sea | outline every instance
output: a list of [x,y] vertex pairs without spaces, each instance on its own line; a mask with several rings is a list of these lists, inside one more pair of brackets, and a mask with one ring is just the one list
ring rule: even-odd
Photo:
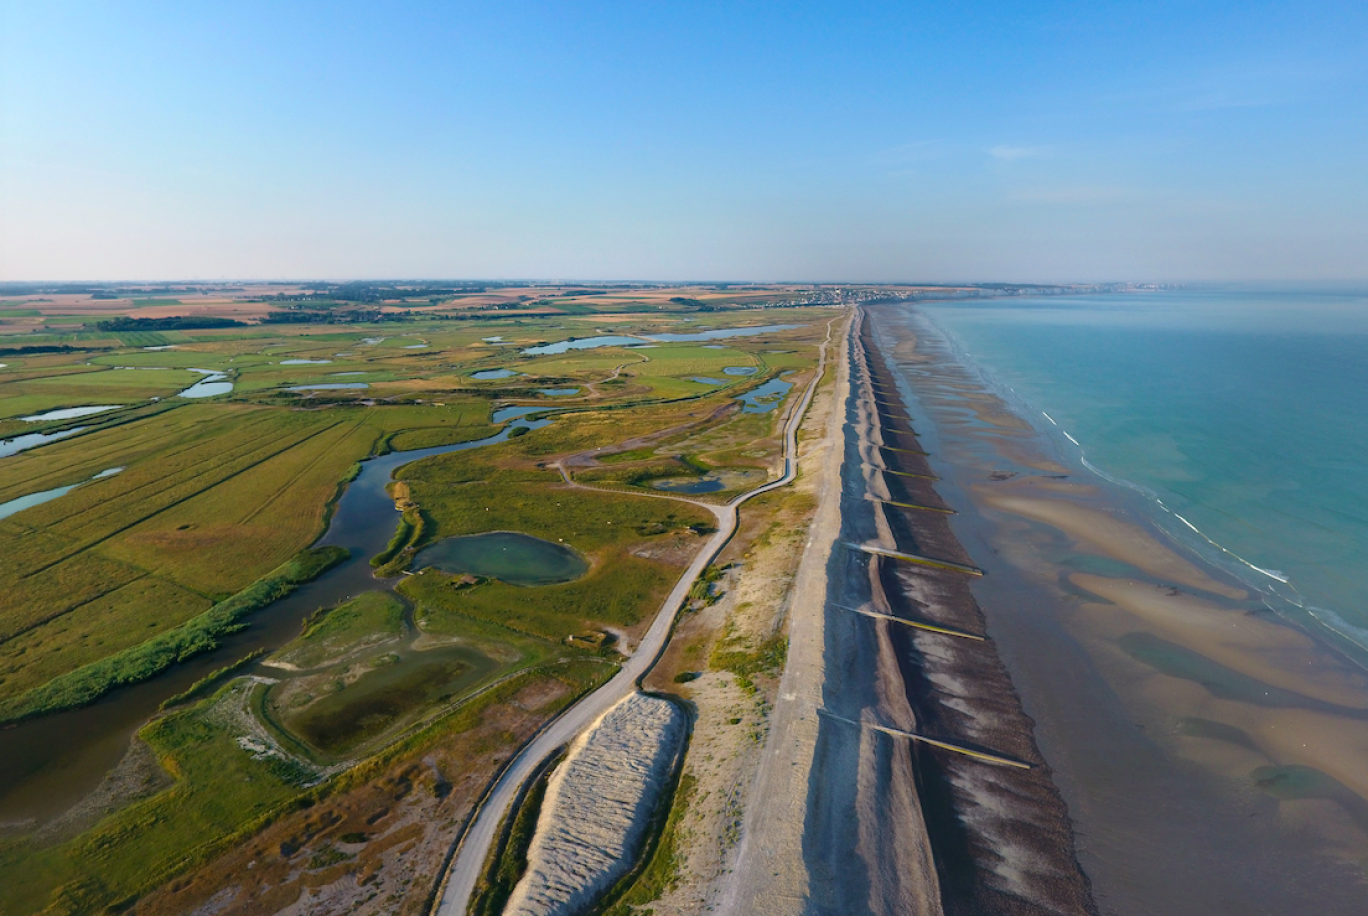
[[1368,284],[1350,285],[1222,285],[1073,296],[1026,297],[922,304],[917,306],[950,341],[958,355],[1041,432],[1054,438],[1064,457],[1131,491],[1158,526],[1189,550],[1235,574],[1286,618],[1323,636],[1361,664],[1368,665]]

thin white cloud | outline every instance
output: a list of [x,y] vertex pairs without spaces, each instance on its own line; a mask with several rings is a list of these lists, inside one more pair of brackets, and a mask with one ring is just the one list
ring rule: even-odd
[[1032,147],[999,145],[988,150],[989,155],[998,160],[1010,162],[1023,159],[1042,158],[1048,155],[1049,151],[1047,147]]
[[1016,190],[1008,193],[1008,200],[1021,203],[1060,204],[1100,204],[1114,202],[1135,197],[1137,192],[1123,187],[1100,185],[1080,185],[1072,186],[1042,187]]

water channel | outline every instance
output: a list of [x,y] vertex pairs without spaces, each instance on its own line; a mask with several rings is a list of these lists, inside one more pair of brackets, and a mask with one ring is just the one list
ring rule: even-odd
[[250,617],[247,629],[223,638],[218,649],[195,657],[148,681],[117,689],[89,706],[0,727],[0,827],[33,819],[46,819],[62,812],[93,790],[126,753],[131,736],[170,698],[213,671],[259,649],[274,651],[299,635],[303,621],[318,608],[329,607],[369,590],[392,589],[397,580],[376,579],[368,560],[386,547],[397,525],[397,512],[385,487],[397,469],[418,460],[505,441],[516,426],[539,429],[550,422],[522,420],[483,440],[389,454],[364,461],[359,476],[348,485],[336,506],[328,530],[313,546],[339,545],[350,549],[349,559]]

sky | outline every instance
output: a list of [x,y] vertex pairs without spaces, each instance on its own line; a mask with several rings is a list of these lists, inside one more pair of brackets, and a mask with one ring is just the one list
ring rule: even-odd
[[651,2],[159,2],[0,1],[0,280],[428,278],[888,282],[1038,281],[1368,280],[1368,4],[1360,2],[916,2]]

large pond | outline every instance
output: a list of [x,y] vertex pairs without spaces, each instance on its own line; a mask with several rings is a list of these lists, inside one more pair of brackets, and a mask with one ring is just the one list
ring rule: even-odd
[[217,650],[192,657],[153,679],[117,689],[89,706],[29,720],[0,729],[0,822],[47,817],[62,812],[95,788],[125,754],[131,736],[165,701],[213,671],[261,648],[271,652],[298,637],[303,621],[321,607],[332,607],[365,591],[392,588],[394,580],[376,580],[368,560],[386,548],[396,526],[395,502],[385,488],[398,468],[417,460],[505,441],[518,424],[535,430],[549,424],[545,421],[521,421],[484,440],[389,454],[361,462],[361,473],[347,486],[335,509],[328,530],[315,546],[336,545],[349,548],[351,558],[252,616],[246,629],[223,638]]
[[795,329],[803,325],[769,325],[763,326],[721,329],[689,333],[665,333],[636,337],[607,335],[569,340],[528,348],[521,351],[526,355],[553,355],[570,351],[612,346],[630,346],[646,344],[653,342],[686,342],[755,335]]
[[446,538],[419,552],[413,565],[415,571],[430,567],[454,574],[466,573],[484,578],[491,578],[515,585],[536,586],[567,582],[581,577],[589,568],[588,563],[574,551],[563,545],[515,532],[492,532],[471,536]]
[[452,646],[422,651],[407,649],[398,654],[379,656],[377,661],[393,663],[378,665],[342,688],[281,716],[288,730],[315,748],[333,756],[344,756],[369,740],[390,731],[434,703],[464,692],[499,666],[497,661],[470,647]]

